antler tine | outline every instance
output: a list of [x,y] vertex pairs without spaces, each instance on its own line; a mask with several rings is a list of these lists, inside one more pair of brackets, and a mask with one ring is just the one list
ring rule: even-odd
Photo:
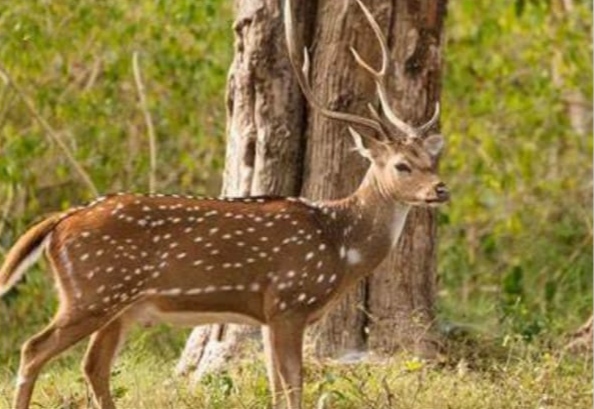
[[417,131],[422,134],[432,127],[437,121],[439,117],[440,111],[440,106],[439,102],[436,102],[434,114],[433,115],[429,121],[422,125],[417,128]]
[[378,122],[381,121],[381,118],[378,112],[374,106],[370,103],[368,103],[367,106],[373,118],[377,120]]
[[381,139],[378,138],[381,142],[385,143],[390,142],[390,138],[389,138],[387,133],[384,128],[383,121],[379,113],[375,107],[370,103],[368,103],[367,106],[372,118],[378,122],[384,131],[381,134]]
[[290,62],[294,69],[300,87],[306,99],[310,105],[322,115],[329,118],[360,125],[370,128],[385,136],[384,130],[379,122],[362,116],[334,111],[324,108],[314,97],[309,82],[309,55],[305,47],[303,55],[304,61],[303,66],[300,70],[297,64],[297,53],[294,41],[294,34],[292,10],[291,0],[287,0],[284,9],[284,20],[286,40]]
[[417,130],[400,119],[397,116],[392,110],[390,106],[384,81],[385,74],[387,70],[387,64],[389,57],[387,43],[379,26],[371,13],[360,0],[356,0],[366,17],[380,45],[382,54],[382,67],[378,70],[374,69],[362,59],[358,52],[352,46],[350,50],[359,65],[372,75],[376,83],[378,93],[383,111],[387,118],[392,124],[405,133],[408,137],[413,138],[419,137]]

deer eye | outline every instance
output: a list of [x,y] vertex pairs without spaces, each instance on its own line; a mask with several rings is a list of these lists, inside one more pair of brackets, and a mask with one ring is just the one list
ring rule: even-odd
[[412,171],[411,167],[405,163],[399,163],[395,165],[395,167],[398,172],[407,173],[411,173]]

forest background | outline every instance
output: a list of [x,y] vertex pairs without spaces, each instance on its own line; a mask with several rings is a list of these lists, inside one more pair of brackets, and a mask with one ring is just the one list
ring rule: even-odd
[[[407,356],[393,363],[394,383],[380,383],[382,376],[365,366],[352,368],[312,366],[305,397],[315,403],[325,396],[345,409],[376,398],[378,407],[417,407],[434,402],[445,408],[449,398],[456,408],[496,399],[524,404],[536,402],[546,407],[588,407],[592,405],[591,362],[559,352],[569,333],[581,325],[592,312],[592,2],[451,0],[448,8],[441,124],[448,143],[441,164],[441,174],[452,190],[452,203],[440,210],[438,316],[445,335],[462,346],[437,369]],[[218,195],[220,187],[225,144],[224,94],[227,70],[232,58],[232,6],[230,1],[103,1],[99,7],[91,0],[0,2],[0,136],[0,259],[25,227],[45,213],[90,201],[94,192],[82,182],[52,135],[64,141],[99,192],[149,191],[150,160],[148,131],[132,66],[135,53],[144,84],[147,108],[153,121],[157,150],[156,190],[167,193]],[[242,407],[256,407],[267,399],[264,367],[257,361],[238,366],[242,379],[232,373],[210,378],[197,390],[169,377],[188,332],[159,327],[133,334],[116,368],[115,387],[121,404],[143,401],[142,391],[155,391],[143,407],[189,407],[199,401],[215,407],[241,402]],[[21,342],[44,326],[55,310],[56,300],[50,278],[41,265],[28,273],[26,281],[0,303],[0,407],[8,407]],[[75,363],[80,357],[80,348],[46,370],[35,398],[47,407],[73,408],[88,399]],[[356,393],[352,384],[368,378],[365,392]],[[472,377],[466,386],[454,385],[457,378]],[[436,387],[447,395],[436,397]]]

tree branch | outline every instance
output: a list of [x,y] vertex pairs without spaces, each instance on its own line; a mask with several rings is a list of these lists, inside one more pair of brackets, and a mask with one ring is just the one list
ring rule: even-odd
[[138,60],[138,52],[134,51],[132,58],[134,77],[139,99],[140,107],[144,117],[149,141],[150,162],[149,179],[149,191],[151,194],[155,192],[156,182],[156,140],[152,117],[148,109],[146,100],[144,84],[143,83]]
[[59,135],[40,114],[32,101],[23,91],[20,87],[13,79],[3,65],[0,64],[0,75],[5,83],[13,89],[21,99],[32,115],[45,131],[45,133],[49,140],[55,142],[60,148],[71,165],[81,178],[84,183],[95,196],[98,196],[98,190],[87,173],[75,158],[66,144]]

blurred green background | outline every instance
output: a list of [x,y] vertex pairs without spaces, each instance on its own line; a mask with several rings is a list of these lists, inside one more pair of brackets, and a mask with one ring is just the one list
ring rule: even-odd
[[[592,93],[591,1],[575,1],[570,11],[561,8],[562,1],[516,1],[450,0],[446,34],[442,127],[448,143],[440,171],[454,193],[452,203],[440,211],[439,292],[439,319],[466,326],[499,339],[510,336],[552,344],[589,317],[592,305]],[[149,110],[153,117],[158,143],[157,191],[174,193],[218,194],[223,163],[225,121],[224,96],[227,70],[232,57],[232,1],[147,0],[94,2],[87,0],[39,1],[0,1],[0,62],[48,124],[61,136],[101,192],[148,191],[149,155],[147,132],[134,81],[131,55],[138,52]],[[82,203],[93,197],[17,93],[0,80],[0,254],[4,254],[27,225],[46,213]],[[20,342],[48,321],[56,305],[50,277],[39,266],[28,273],[26,281],[0,303],[0,365],[16,366]],[[163,332],[161,340],[183,345],[184,334]]]

